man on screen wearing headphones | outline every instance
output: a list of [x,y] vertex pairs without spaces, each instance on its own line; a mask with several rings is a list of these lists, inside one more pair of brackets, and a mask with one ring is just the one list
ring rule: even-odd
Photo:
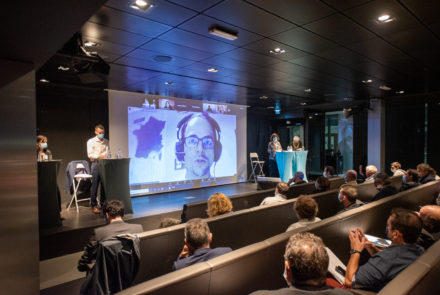
[[189,180],[194,179],[211,178],[210,169],[213,163],[218,161],[220,157],[222,147],[220,141],[220,128],[217,122],[205,112],[202,113],[197,113],[186,116],[178,123],[177,128],[176,156],[178,160],[183,162],[186,169],[185,179]]

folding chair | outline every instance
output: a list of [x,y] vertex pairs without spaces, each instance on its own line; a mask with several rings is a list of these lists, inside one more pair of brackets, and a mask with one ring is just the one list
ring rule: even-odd
[[[257,153],[250,153],[250,159],[251,167],[252,171],[250,176],[249,177],[248,181],[254,180],[252,181],[255,182],[256,182],[258,176],[264,176],[263,167],[265,161],[260,161]],[[258,172],[258,174],[255,173]]]
[[[72,179],[73,195],[68,207],[67,206],[67,210],[69,210],[74,200],[75,200],[76,209],[77,213],[79,213],[78,202],[83,201],[90,201],[90,198],[85,198],[78,200],[78,189],[80,186],[81,181],[82,181],[93,178],[91,174],[83,173],[78,173],[73,176]],[[88,171],[82,163],[77,163],[75,169],[80,169],[84,171]]]

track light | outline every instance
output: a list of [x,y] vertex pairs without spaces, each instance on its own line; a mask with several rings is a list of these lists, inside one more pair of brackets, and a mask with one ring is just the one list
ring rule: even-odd
[[151,3],[144,0],[136,0],[135,3],[130,6],[130,7],[138,10],[142,10],[145,11],[153,7],[154,5]]
[[214,25],[209,28],[209,33],[218,37],[223,38],[229,40],[236,40],[238,37],[238,32],[216,25]]

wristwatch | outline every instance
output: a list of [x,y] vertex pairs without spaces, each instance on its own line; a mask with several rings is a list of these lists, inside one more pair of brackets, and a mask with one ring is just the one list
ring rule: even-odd
[[355,249],[350,249],[350,255],[357,253],[361,254],[361,252]]

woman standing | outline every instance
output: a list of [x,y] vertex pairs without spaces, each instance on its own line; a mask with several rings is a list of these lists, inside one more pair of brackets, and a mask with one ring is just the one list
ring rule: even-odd
[[269,176],[272,177],[278,177],[278,171],[277,164],[275,158],[276,152],[278,152],[282,151],[282,147],[279,141],[279,137],[277,133],[273,133],[270,138],[270,141],[268,145],[269,161]]

